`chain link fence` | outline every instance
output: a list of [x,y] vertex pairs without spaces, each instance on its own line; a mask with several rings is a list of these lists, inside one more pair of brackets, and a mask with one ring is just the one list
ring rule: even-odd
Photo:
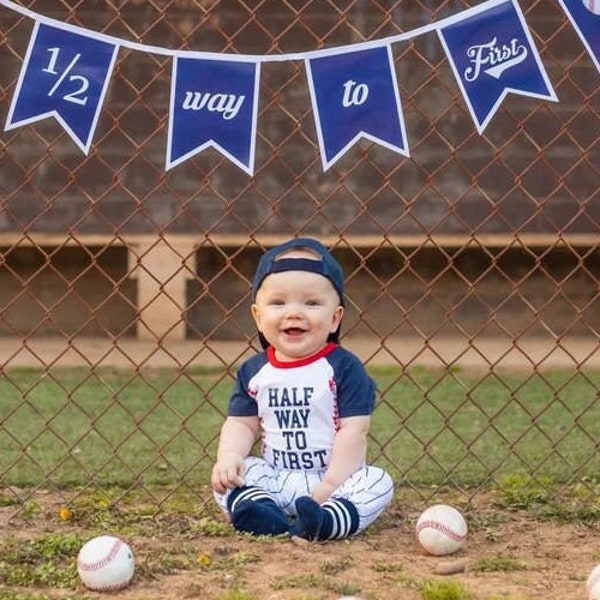
[[[316,236],[330,246],[345,268],[348,300],[342,340],[378,373],[380,426],[371,435],[371,457],[391,469],[400,488],[427,499],[444,487],[466,489],[468,499],[519,474],[552,493],[578,485],[585,500],[595,502],[598,466],[598,333],[600,326],[599,74],[557,1],[523,0],[520,5],[560,102],[508,96],[483,135],[478,134],[434,32],[392,46],[411,154],[408,159],[363,140],[323,173],[304,65],[297,59],[263,64],[261,72],[255,175],[251,178],[211,147],[169,171],[165,170],[171,63],[166,56],[120,49],[89,156],[85,156],[52,118],[0,133],[0,455],[0,479],[7,497],[23,501],[36,489],[61,489],[67,500],[87,489],[144,489],[159,504],[181,488],[204,489],[236,364],[258,349],[249,309],[252,272],[263,249],[294,235]],[[152,46],[219,53],[268,54],[298,53],[379,39],[414,29],[479,4],[462,0],[427,1],[247,2],[240,0],[138,0],[81,2],[32,0],[27,8],[51,19]],[[32,19],[0,6],[0,114],[7,115],[32,30]]]

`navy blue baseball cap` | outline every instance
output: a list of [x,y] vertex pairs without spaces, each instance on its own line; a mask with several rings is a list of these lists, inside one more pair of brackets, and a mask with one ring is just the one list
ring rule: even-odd
[[[314,238],[294,238],[272,248],[263,254],[259,262],[253,279],[252,292],[252,300],[255,301],[257,292],[266,277],[271,274],[288,271],[307,271],[321,275],[330,280],[340,299],[340,305],[344,306],[344,274],[340,264],[323,244]],[[314,259],[304,258],[279,257],[286,252],[303,249],[312,252],[319,257]],[[338,342],[340,333],[340,328],[329,336],[328,341]],[[259,338],[263,348],[268,347],[268,343],[260,331]]]

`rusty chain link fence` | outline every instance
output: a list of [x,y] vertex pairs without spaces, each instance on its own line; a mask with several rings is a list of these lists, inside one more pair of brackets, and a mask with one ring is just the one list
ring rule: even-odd
[[[597,500],[600,297],[600,146],[600,76],[557,1],[521,0],[520,5],[559,101],[549,102],[509,94],[482,136],[477,132],[435,32],[392,46],[410,149],[409,159],[363,140],[323,172],[304,65],[298,60],[264,63],[261,71],[255,174],[251,177],[211,148],[170,170],[165,170],[171,63],[168,57],[120,49],[89,156],[85,156],[52,118],[0,133],[0,480],[6,498],[24,502],[34,489],[57,489],[67,500],[87,489],[144,489],[159,505],[178,489],[204,490],[236,365],[258,348],[250,312],[250,278],[262,250],[293,235],[314,235],[330,246],[344,266],[348,286],[342,342],[360,355],[378,380],[380,425],[371,434],[371,459],[389,467],[399,487],[424,500],[441,488],[461,488],[472,498],[492,486],[505,486],[517,475],[555,493],[575,487],[592,503]],[[80,2],[30,0],[27,8],[46,17],[147,45],[173,49],[264,55],[311,51],[377,39],[409,31],[478,4],[475,0],[357,0],[349,1],[137,0]],[[6,118],[32,31],[32,19],[0,6],[0,114]]]

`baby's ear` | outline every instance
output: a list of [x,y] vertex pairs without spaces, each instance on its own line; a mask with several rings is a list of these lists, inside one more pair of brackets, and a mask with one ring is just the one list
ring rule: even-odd
[[252,303],[251,308],[251,313],[258,330],[260,330],[260,325],[259,327],[260,321],[260,312],[257,305]]
[[344,311],[344,307],[340,305],[335,309],[332,320],[332,328],[330,329],[330,333],[334,333],[338,328],[343,316]]

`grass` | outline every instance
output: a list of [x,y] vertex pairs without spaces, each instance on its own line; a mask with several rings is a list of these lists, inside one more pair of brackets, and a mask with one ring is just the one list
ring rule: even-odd
[[[50,370],[17,369],[3,372],[0,381],[0,454],[3,458],[1,476],[5,485],[30,486],[45,480],[60,488],[96,483],[105,486],[168,485],[179,482],[206,483],[216,449],[216,441],[233,381],[228,372],[158,370],[136,373],[130,371],[70,369]],[[542,373],[470,373],[457,370],[438,371],[418,368],[403,373],[396,369],[372,370],[380,395],[371,430],[370,459],[387,468],[397,481],[408,481],[412,485],[478,485],[489,480],[491,472],[496,481],[535,472],[535,482],[571,482],[575,470],[578,479],[589,479],[581,494],[591,490],[600,467],[595,441],[600,437],[600,404],[596,400],[600,383],[600,373],[565,371]],[[512,498],[511,503],[532,504],[534,497]],[[0,503],[10,503],[10,496],[4,496]]]
[[350,582],[341,582],[326,575],[318,575],[310,572],[309,574],[292,577],[280,577],[275,579],[271,585],[272,588],[277,591],[292,589],[303,588],[322,590],[328,590],[344,596],[355,596],[360,594],[361,590],[361,586]]
[[476,560],[472,567],[472,570],[478,572],[508,572],[524,570],[528,568],[524,562],[511,556],[499,555],[498,556],[488,557],[481,557]]
[[76,534],[47,534],[25,542],[9,538],[0,541],[0,582],[5,585],[19,587],[46,587],[72,589],[76,587],[78,582],[78,576],[73,556],[76,556],[83,543],[82,538]]
[[474,600],[474,596],[465,588],[463,584],[457,581],[426,580],[423,584],[421,591],[423,600]]

